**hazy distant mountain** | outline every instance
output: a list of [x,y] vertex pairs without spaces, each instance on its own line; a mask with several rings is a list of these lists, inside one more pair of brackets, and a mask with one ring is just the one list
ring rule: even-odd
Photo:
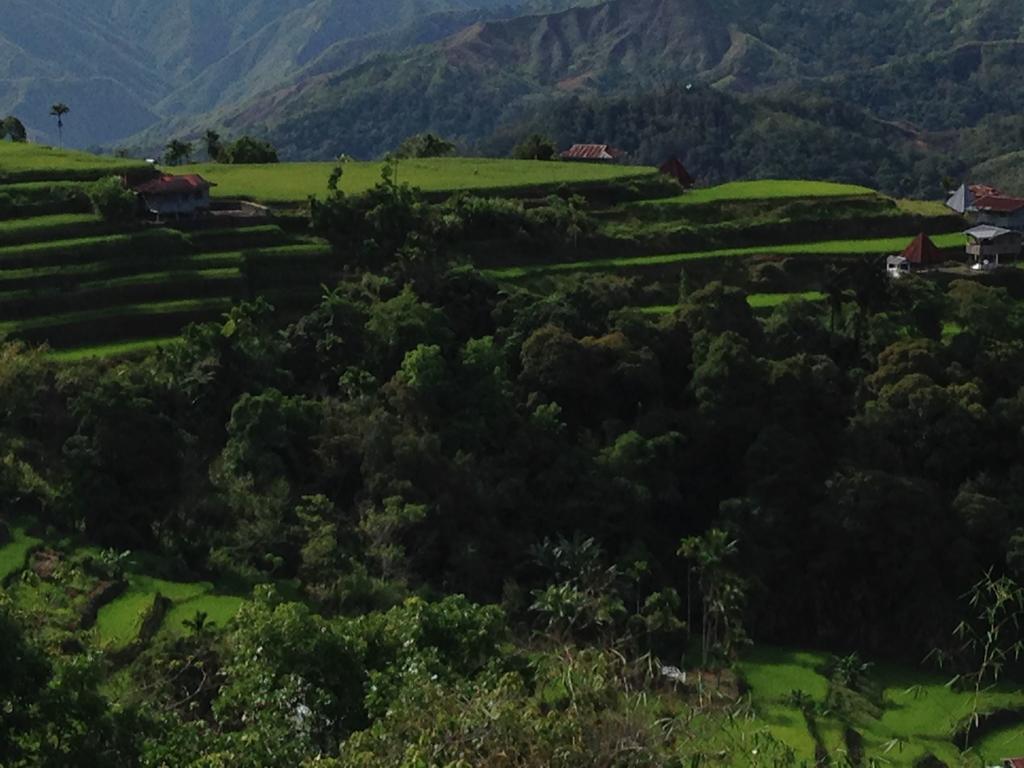
[[480,19],[507,16],[533,6],[547,9],[565,4],[519,0],[223,0],[167,0],[159,3],[133,0],[6,0],[0,19],[0,112],[19,114],[37,137],[53,139],[53,127],[47,115],[50,104],[61,99],[73,107],[66,135],[70,143],[80,146],[113,142],[162,121],[209,110],[281,84],[328,51],[347,67],[372,53],[435,40]]

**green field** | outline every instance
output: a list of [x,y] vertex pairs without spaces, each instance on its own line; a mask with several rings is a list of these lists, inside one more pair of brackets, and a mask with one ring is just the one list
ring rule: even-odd
[[[880,665],[869,669],[869,677],[873,685],[880,687],[882,706],[880,717],[862,713],[853,717],[854,725],[863,737],[867,756],[878,759],[878,764],[909,768],[928,751],[952,765],[961,765],[959,751],[953,741],[954,732],[970,711],[973,693],[952,691],[947,685],[948,677],[926,670],[903,666]],[[802,691],[815,703],[815,716],[823,742],[834,759],[845,751],[842,735],[842,724],[825,706],[828,681],[820,672],[829,655],[825,654],[758,646],[739,664],[739,670],[749,685],[755,710],[769,725],[771,732],[795,748],[799,758],[814,760],[814,742],[802,714],[792,702],[791,692]],[[976,744],[974,749],[983,759],[983,765],[995,765],[1000,758],[1020,753],[1024,742],[1024,725],[999,730]],[[1024,692],[1007,685],[982,693],[982,708],[987,711],[1024,708]]]
[[128,574],[128,590],[120,597],[100,610],[96,625],[96,629],[102,645],[114,647],[122,647],[137,639],[143,621],[158,595],[166,598],[176,605],[201,597],[213,590],[213,585],[206,582],[189,583],[175,582],[137,574]]
[[[511,189],[609,181],[655,174],[656,169],[644,167],[476,158],[408,159],[399,163],[398,182],[406,182],[427,192]],[[288,163],[265,165],[228,165],[207,163],[168,169],[172,173],[198,173],[218,185],[213,191],[214,197],[247,198],[270,203],[289,203],[304,202],[311,196],[325,195],[334,163]],[[380,181],[383,164],[375,162],[351,162],[344,165],[345,172],[340,186],[346,193],[353,194],[368,190]]]
[[0,548],[0,585],[11,576],[19,572],[25,567],[28,555],[41,541],[28,535],[23,528],[17,527],[11,529],[12,541]]
[[56,362],[67,363],[96,359],[111,358],[146,353],[172,344],[178,341],[178,337],[136,340],[52,351],[47,354],[47,358]]
[[[626,269],[638,267],[658,267],[698,260],[763,255],[820,255],[853,256],[901,252],[914,238],[908,237],[855,240],[846,240],[747,247],[650,256],[646,257],[597,259],[562,263],[504,267],[487,270],[487,274],[498,279],[514,279],[544,274]],[[949,249],[964,245],[965,239],[961,233],[952,233],[931,237],[938,248]]]
[[748,302],[751,307],[756,309],[773,308],[791,300],[819,301],[825,299],[825,294],[818,291],[804,291],[806,292],[783,293],[770,293],[752,294],[748,296]]
[[862,186],[820,181],[790,180],[759,180],[732,182],[713,187],[693,190],[679,196],[662,200],[651,200],[647,204],[696,205],[727,201],[742,201],[799,198],[864,196],[878,194],[873,190]]
[[37,144],[0,142],[0,180],[6,182],[87,179],[147,168],[143,161],[105,157],[77,151],[58,149]]

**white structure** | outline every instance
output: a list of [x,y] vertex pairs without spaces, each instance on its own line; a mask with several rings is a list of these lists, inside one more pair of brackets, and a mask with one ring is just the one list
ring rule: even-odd
[[886,273],[890,278],[897,279],[905,275],[911,274],[911,264],[909,260],[903,256],[899,255],[893,255],[886,258]]
[[166,174],[142,184],[134,188],[146,213],[159,218],[193,218],[210,211],[210,189],[215,185],[196,174],[176,176]]

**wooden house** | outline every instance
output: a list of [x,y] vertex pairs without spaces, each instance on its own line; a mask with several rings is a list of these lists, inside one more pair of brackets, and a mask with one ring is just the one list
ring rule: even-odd
[[160,219],[166,218],[185,219],[195,218],[208,212],[211,208],[210,189],[215,185],[197,174],[179,175],[162,174],[161,176],[136,186],[134,190],[145,213]]
[[1002,263],[1016,260],[1020,257],[1024,236],[1019,232],[1004,228],[983,223],[964,232],[968,239],[967,251],[974,268],[990,268],[997,267]]
[[625,157],[626,153],[607,144],[574,144],[571,148],[561,153],[560,157],[564,160],[578,162],[613,163],[618,162]]

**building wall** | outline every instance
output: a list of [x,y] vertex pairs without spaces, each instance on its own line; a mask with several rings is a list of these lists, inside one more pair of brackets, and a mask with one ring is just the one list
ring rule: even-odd
[[162,216],[193,216],[199,212],[208,211],[210,207],[210,199],[209,190],[197,193],[178,194],[149,196],[144,197],[144,204],[147,211],[154,211]]
[[979,211],[972,217],[977,224],[988,224],[1014,230],[1024,230],[1024,209],[1011,214],[1006,214],[994,212]]

